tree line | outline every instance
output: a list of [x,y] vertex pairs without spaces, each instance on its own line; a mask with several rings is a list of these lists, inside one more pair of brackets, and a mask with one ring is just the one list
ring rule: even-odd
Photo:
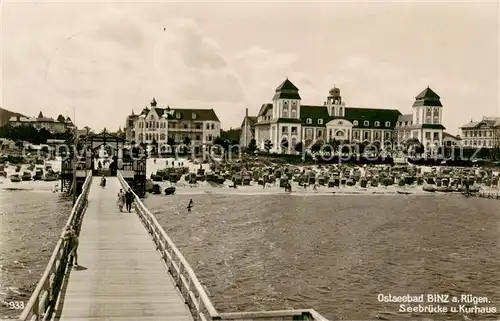
[[52,133],[45,128],[37,129],[32,126],[13,126],[9,124],[0,127],[0,137],[8,139],[15,141],[26,141],[36,145],[42,144],[46,143],[48,139],[67,139],[72,136],[72,132],[69,130],[64,133]]

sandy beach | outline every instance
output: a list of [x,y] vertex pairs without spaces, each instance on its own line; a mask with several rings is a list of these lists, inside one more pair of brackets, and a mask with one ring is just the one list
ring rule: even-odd
[[[311,185],[306,188],[298,186],[298,182],[291,182],[292,188],[292,192],[287,192],[282,188],[279,187],[279,180],[272,184],[268,183],[265,188],[252,180],[249,186],[239,186],[236,188],[231,187],[233,181],[227,180],[222,184],[218,184],[210,182],[202,181],[195,184],[189,184],[183,177],[178,182],[173,184],[169,182],[154,182],[152,183],[160,185],[162,191],[169,186],[176,186],[176,194],[189,195],[212,194],[257,195],[274,195],[281,194],[285,195],[312,196],[359,195],[369,195],[373,196],[402,194],[402,196],[421,195],[433,195],[440,196],[457,194],[461,193],[427,192],[422,190],[422,186],[415,184],[403,187],[392,185],[387,187],[383,186],[360,188],[360,186],[344,186],[336,187],[318,186],[315,191]],[[9,176],[15,173],[15,165],[11,165],[5,169],[7,174],[7,178],[0,177],[0,189],[9,190],[21,190],[53,191],[56,184],[60,186],[60,181],[53,181],[49,182],[41,181],[24,181],[17,183],[10,182]],[[195,173],[200,168],[200,164],[195,164],[185,159],[161,158],[155,159],[148,159],[147,166],[147,177],[166,167],[172,167],[173,160],[175,167],[179,167],[179,163],[188,168],[190,173]],[[498,187],[481,187],[480,192],[495,195],[499,193]],[[55,160],[45,162],[51,165],[55,172],[60,170],[60,161]],[[201,166],[205,171],[210,171],[210,164],[201,164]],[[27,169],[27,165],[22,165],[21,172]],[[428,168],[423,168],[424,173],[431,170]],[[362,172],[364,168],[359,168]]]

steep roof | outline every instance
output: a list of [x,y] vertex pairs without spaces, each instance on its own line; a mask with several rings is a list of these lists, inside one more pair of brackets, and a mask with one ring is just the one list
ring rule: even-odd
[[[172,108],[166,107],[168,108],[158,108],[144,109],[142,114],[146,116],[154,110],[160,118],[165,115],[169,120],[180,120],[203,121],[215,121],[220,122],[214,110],[212,109],[188,109]],[[193,119],[193,113],[196,116]],[[179,113],[179,119],[178,115]]]
[[265,103],[267,104],[262,104],[262,105],[258,113],[257,117],[261,116],[265,116],[268,110],[273,108],[273,104],[271,103]]
[[479,128],[482,125],[484,125],[488,127],[492,127],[499,126],[500,124],[500,117],[497,121],[497,119],[490,118],[492,119],[484,119],[475,122],[471,120],[472,121],[468,123],[460,127],[460,128],[467,129]]
[[299,90],[287,77],[276,89],[276,92],[281,91],[288,90],[293,91],[297,91]]
[[[300,116],[303,121],[305,126],[315,126],[324,127],[325,125],[332,117],[330,117],[328,113],[328,109],[324,106],[302,105],[300,109]],[[307,124],[306,121],[307,118],[309,118],[312,120],[311,124]],[[323,119],[323,124],[318,124],[318,119]]]
[[415,99],[422,99],[431,98],[440,99],[440,96],[436,93],[429,87],[425,88],[420,94],[415,97]]
[[248,119],[248,124],[249,126],[253,126],[257,121],[257,116],[247,116],[246,118],[245,116],[240,127],[244,127],[245,125],[245,120]]
[[[345,110],[345,118],[351,122],[358,120],[358,126],[353,126],[360,128],[394,128],[401,114],[399,110],[393,109],[381,109],[369,108],[347,107]],[[380,127],[373,126],[375,121],[380,121]],[[385,127],[385,122],[390,121],[390,127]],[[368,127],[364,125],[364,121],[369,121]]]
[[431,106],[442,107],[442,105],[440,101],[440,96],[436,93],[429,87],[425,89],[419,94],[415,97],[415,101],[413,105],[413,107],[422,106]]
[[459,141],[462,140],[460,137],[456,136],[446,132],[443,132],[443,140],[446,139],[450,139]]
[[299,90],[287,77],[286,80],[282,83],[276,88],[275,93],[273,97],[273,100],[278,99],[296,99],[300,100],[301,98],[298,92]]
[[398,121],[399,122],[406,122],[411,121],[409,122],[413,121],[413,115],[411,114],[403,114],[399,116]]

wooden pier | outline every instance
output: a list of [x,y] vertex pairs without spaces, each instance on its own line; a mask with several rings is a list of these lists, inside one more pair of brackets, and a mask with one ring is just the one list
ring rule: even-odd
[[118,190],[130,188],[120,171],[116,177],[107,178],[107,187],[102,188],[99,183],[100,177],[93,177],[89,170],[82,186],[82,191],[75,203],[65,228],[72,227],[79,234],[78,267],[69,266],[67,241],[59,240],[49,261],[48,265],[19,320],[85,320],[94,321],[103,320],[120,321],[124,320],[205,321],[289,321],[295,320],[312,321],[329,321],[312,309],[223,313],[218,313],[186,259],[161,227],[154,216],[144,205],[138,196],[134,195],[133,212],[119,212],[116,202]]

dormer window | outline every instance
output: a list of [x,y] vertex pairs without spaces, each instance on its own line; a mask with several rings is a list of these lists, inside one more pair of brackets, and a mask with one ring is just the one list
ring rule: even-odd
[[391,123],[388,121],[385,122],[385,127],[390,127]]
[[321,125],[323,124],[323,119],[318,119],[318,124]]
[[380,122],[379,121],[375,121],[375,126],[378,127],[380,126]]
[[181,113],[179,112],[177,113],[176,114],[176,118],[179,119],[181,118]]
[[286,106],[288,105],[288,102],[286,101],[285,100],[283,104]]
[[192,119],[196,119],[196,114],[194,113],[192,113]]
[[307,118],[306,120],[306,124],[312,124],[312,119],[311,118]]
[[364,126],[369,126],[369,121],[364,120],[366,121],[364,121]]
[[359,124],[357,120],[354,120],[353,122],[353,126],[358,126]]

